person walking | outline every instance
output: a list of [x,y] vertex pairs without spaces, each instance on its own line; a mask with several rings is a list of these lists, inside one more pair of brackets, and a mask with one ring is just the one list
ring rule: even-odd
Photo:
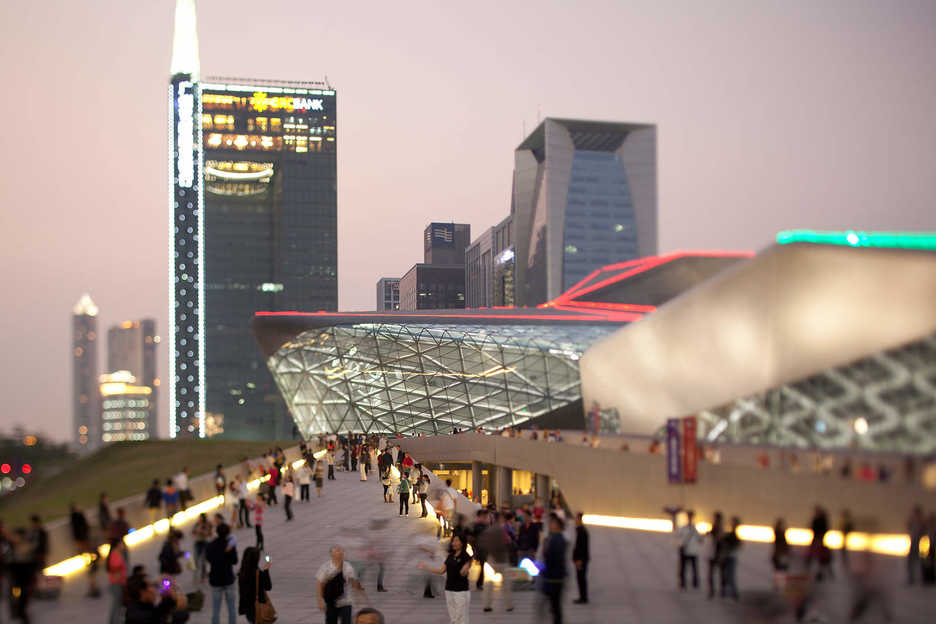
[[107,535],[112,519],[110,510],[108,497],[106,492],[101,492],[99,499],[98,510],[98,515],[99,527],[102,535]]
[[771,561],[774,572],[774,587],[778,588],[782,587],[781,581],[784,574],[789,570],[791,550],[786,538],[786,524],[783,518],[778,518],[775,523],[773,530],[774,534],[774,539],[771,556]]
[[708,573],[708,599],[714,598],[715,592],[715,581],[716,573],[719,573],[721,569],[721,551],[723,532],[723,516],[720,511],[716,511],[713,516],[713,519],[710,531],[706,535],[706,539],[708,543],[707,553]]
[[194,542],[194,583],[196,586],[201,584],[207,576],[207,562],[206,555],[207,547],[212,537],[214,530],[205,513],[201,513],[192,530],[192,534]]
[[317,497],[322,497],[323,478],[323,474],[324,470],[322,460],[316,460],[313,476],[317,492]]
[[109,551],[105,561],[105,566],[108,576],[108,587],[111,600],[108,617],[108,624],[124,624],[123,614],[127,576],[127,568],[124,556],[124,545],[121,539],[112,537],[109,541]]
[[408,517],[409,508],[410,486],[408,475],[408,473],[402,473],[398,488],[399,498],[399,513],[400,517],[404,517],[404,508],[405,510],[405,516]]
[[179,494],[179,508],[183,511],[187,509],[187,503],[194,499],[189,488],[189,473],[187,467],[183,467],[182,471],[176,475],[173,479],[174,482]]
[[566,560],[567,542],[563,534],[564,524],[561,518],[555,514],[550,514],[549,523],[549,534],[543,546],[543,555],[544,563],[540,576],[540,590],[549,604],[554,624],[562,624],[563,619],[562,610],[562,591],[567,573],[566,568]]
[[267,556],[261,566],[261,551],[253,547],[247,547],[243,553],[241,566],[238,576],[239,604],[238,613],[245,616],[251,624],[256,624],[256,602],[264,603],[268,601],[267,592],[272,591],[272,583],[269,570],[271,566],[270,558]]
[[855,529],[854,521],[849,509],[843,509],[840,518],[840,530],[842,534],[842,541],[841,554],[842,566],[845,571],[849,571],[848,552],[848,537]]
[[334,471],[335,467],[335,453],[333,449],[329,449],[326,454],[327,466],[328,466],[327,475],[328,480],[335,480],[335,475]]
[[334,545],[330,552],[330,559],[320,567],[315,576],[318,586],[318,605],[320,610],[325,613],[325,624],[351,624],[352,602],[347,586],[349,584],[363,593],[364,589],[359,581],[353,568],[345,559],[344,549],[338,545]]
[[421,506],[421,511],[420,518],[426,518],[428,514],[427,501],[430,484],[430,480],[427,474],[423,474],[420,479],[418,485],[418,493]]
[[818,562],[819,568],[816,577],[817,582],[822,581],[826,572],[831,576],[831,553],[824,543],[824,538],[829,529],[829,524],[827,515],[824,509],[816,505],[813,519],[811,520],[812,539],[807,556],[807,571],[814,560]]
[[737,558],[741,545],[737,532],[741,523],[740,519],[736,516],[732,518],[731,529],[723,535],[721,550],[721,598],[730,597],[737,601],[739,597],[737,586]]
[[391,481],[390,476],[390,470],[385,470],[381,472],[381,483],[383,487],[383,498],[385,503],[391,502],[388,499],[388,495],[390,488]]
[[679,544],[679,566],[678,577],[681,590],[686,588],[685,572],[688,565],[692,568],[692,588],[698,588],[698,557],[702,539],[695,525],[694,518],[694,511],[688,509],[687,514],[687,523],[674,531]]
[[363,445],[358,449],[359,459],[358,463],[360,475],[360,481],[367,481],[366,465],[368,460],[366,445]]
[[217,464],[214,479],[214,483],[217,496],[223,496],[227,489],[227,480],[223,470],[222,464]]
[[254,525],[256,536],[256,547],[262,551],[264,547],[264,537],[262,529],[264,520],[265,507],[266,507],[263,497],[258,494],[255,499],[252,505],[252,509],[254,513]]
[[300,488],[300,502],[310,502],[310,488],[312,475],[312,471],[308,459],[298,470],[298,480]]
[[[492,522],[480,536],[479,543],[496,573],[501,574],[502,578],[501,588],[505,610],[509,612],[513,610],[512,599],[512,579],[509,578],[511,569],[510,562],[510,550],[512,543],[507,533],[503,517],[500,513],[494,512]],[[493,608],[493,589],[494,583],[488,582],[483,585],[483,612],[491,612]]]
[[285,479],[283,485],[284,509],[287,521],[291,521],[293,518],[293,513],[291,509],[291,505],[294,495],[294,486],[293,477],[290,473]]
[[153,479],[151,486],[146,492],[145,497],[145,505],[147,509],[149,521],[150,524],[155,523],[159,515],[163,500],[162,491],[159,485],[159,479]]
[[469,608],[471,595],[468,576],[471,564],[471,557],[467,554],[464,543],[459,535],[454,535],[451,541],[449,554],[440,568],[433,568],[423,561],[418,564],[419,568],[435,574],[445,574],[445,594],[448,613],[451,624],[469,624]]
[[249,511],[247,498],[248,494],[247,484],[242,475],[238,474],[235,480],[235,484],[237,489],[238,503],[238,527],[244,527],[251,528],[251,524],[249,518]]
[[[77,553],[81,555],[87,555],[91,561],[88,575],[89,587],[87,595],[91,597],[100,597],[100,591],[97,585],[97,573],[98,556],[97,549],[91,546],[90,527],[84,513],[72,502],[70,508],[70,526]],[[0,575],[0,587],[2,587],[2,575]]]
[[[573,602],[576,604],[588,604],[587,570],[590,560],[590,546],[588,530],[584,527],[583,514],[580,512],[576,514],[575,522],[576,524],[576,539],[573,547],[572,558],[573,562],[576,567],[576,575],[579,594],[579,598]],[[693,569],[695,584],[697,588],[697,579],[695,576],[695,562],[693,562]]]
[[238,559],[236,549],[228,540],[230,529],[225,523],[217,526],[217,536],[207,547],[206,556],[210,565],[209,582],[212,592],[212,607],[211,624],[219,624],[222,599],[226,602],[228,613],[228,624],[235,624],[237,615],[235,608],[234,566]]
[[179,499],[180,495],[172,480],[167,478],[165,487],[163,491],[163,498],[165,505],[167,518],[169,519],[171,526],[172,518],[178,512]]

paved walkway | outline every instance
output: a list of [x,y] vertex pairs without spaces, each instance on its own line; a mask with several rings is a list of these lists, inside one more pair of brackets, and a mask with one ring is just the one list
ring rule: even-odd
[[[382,611],[388,623],[443,623],[448,621],[443,598],[425,599],[407,590],[418,586],[413,564],[423,558],[413,546],[420,542],[433,543],[434,523],[414,517],[398,518],[396,506],[382,504],[381,486],[375,478],[363,484],[356,473],[337,472],[337,481],[325,482],[324,496],[307,504],[294,503],[295,520],[286,523],[282,506],[267,509],[264,531],[267,549],[272,557],[273,600],[283,624],[319,623],[325,620],[316,607],[316,584],[313,576],[335,542],[347,545],[350,559],[357,558],[361,537],[369,532],[371,519],[386,518],[380,541],[389,550],[385,584],[390,593],[376,593],[373,575],[364,577],[370,603]],[[598,622],[673,624],[708,622],[794,622],[791,613],[780,610],[772,620],[763,616],[777,600],[770,590],[771,579],[766,545],[745,544],[738,575],[743,600],[738,604],[706,599],[703,590],[680,592],[675,588],[675,550],[668,535],[591,527],[593,565],[590,573],[592,604],[584,606],[570,604],[575,595],[574,576],[565,594],[566,620],[570,624]],[[32,611],[35,623],[104,623],[109,599],[85,599],[86,580],[83,573],[68,578],[62,598],[57,602],[35,602]],[[905,588],[898,585],[904,578],[903,560],[876,557],[884,581],[891,584],[898,622],[932,622],[936,588]],[[505,614],[496,596],[494,613],[482,613],[481,593],[471,592],[471,621],[475,623],[549,622],[548,618],[536,618],[536,592],[514,592],[515,611]],[[849,594],[845,581],[837,580],[825,585],[825,595],[817,609],[830,622],[842,622]],[[156,556],[162,540],[156,538],[131,550],[131,563],[144,563],[151,573],[157,569]],[[192,614],[192,624],[210,623],[210,592],[206,592],[209,602],[201,612]],[[255,542],[253,530],[235,531],[240,549]],[[190,574],[181,576],[183,586],[190,588]],[[876,615],[861,621],[874,622],[883,621]]]

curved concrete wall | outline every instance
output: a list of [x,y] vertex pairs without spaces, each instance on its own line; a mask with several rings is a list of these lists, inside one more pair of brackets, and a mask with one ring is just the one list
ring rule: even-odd
[[922,504],[926,510],[936,510],[936,493],[901,483],[872,483],[842,479],[836,476],[753,469],[745,466],[700,463],[697,484],[672,486],[666,480],[665,456],[589,448],[582,446],[466,433],[462,434],[400,440],[402,447],[423,462],[460,462],[475,461],[548,475],[555,479],[572,509],[586,513],[639,517],[667,517],[662,508],[673,505],[696,509],[705,520],[716,510],[741,517],[746,524],[772,525],[777,517],[784,517],[790,526],[808,526],[815,504],[824,505],[834,523],[842,509],[849,508],[857,520],[859,530],[899,533],[905,531],[905,520],[914,504]]

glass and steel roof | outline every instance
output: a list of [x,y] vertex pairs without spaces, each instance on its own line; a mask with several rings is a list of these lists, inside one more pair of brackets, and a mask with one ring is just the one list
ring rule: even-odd
[[303,435],[349,430],[431,434],[480,427],[490,431],[519,424],[581,398],[578,360],[586,347],[618,328],[614,325],[591,326],[587,325],[447,325],[364,323],[348,326],[333,326],[306,330],[287,342],[268,358],[268,365]]

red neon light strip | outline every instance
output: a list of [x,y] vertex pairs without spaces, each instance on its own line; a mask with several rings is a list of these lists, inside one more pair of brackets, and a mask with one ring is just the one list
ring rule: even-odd
[[614,310],[631,311],[645,313],[651,313],[657,310],[656,306],[636,304],[625,304],[609,302],[598,302],[573,300],[561,305],[566,308],[573,307],[581,307]]
[[[641,320],[645,315],[639,312],[623,312],[608,310],[604,312],[606,313],[605,320],[615,322],[633,322]],[[586,314],[593,313],[593,311],[586,311],[579,308],[572,304],[567,305],[557,304],[553,309],[569,312],[577,312],[581,314]]]
[[556,299],[556,303],[568,303],[572,297],[577,298],[651,269],[680,258],[687,257],[752,257],[755,253],[748,251],[737,252],[717,251],[693,252],[679,251],[663,256],[659,256],[648,262],[635,268],[598,282],[572,294],[570,298],[566,298],[565,294]]
[[[572,296],[578,290],[585,287],[589,282],[602,273],[620,269],[646,262],[657,256],[650,256],[605,266],[595,270],[587,276],[565,291],[564,293],[560,294],[559,299]],[[542,304],[538,307],[545,307],[549,302]]]
[[547,315],[525,314],[520,315],[460,314],[403,314],[381,313],[334,313],[322,311],[318,312],[278,311],[259,311],[255,313],[255,317],[346,317],[383,318],[404,317],[409,320],[430,319],[434,318],[447,319],[484,319],[491,318],[513,320],[536,320],[607,321],[616,322],[621,313],[611,312],[604,314],[589,311],[573,310],[578,313],[574,315]]

